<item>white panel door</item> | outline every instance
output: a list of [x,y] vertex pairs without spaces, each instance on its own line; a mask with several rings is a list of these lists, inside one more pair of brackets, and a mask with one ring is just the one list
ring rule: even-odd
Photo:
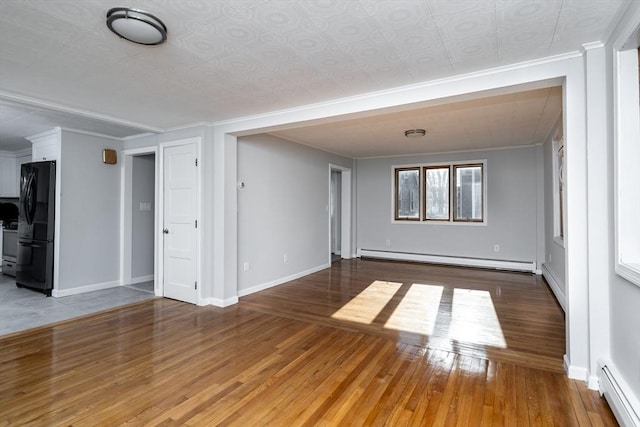
[[197,207],[198,188],[196,158],[196,143],[191,143],[183,145],[164,147],[164,221],[163,234],[164,296],[191,303],[197,303],[198,299],[197,284]]

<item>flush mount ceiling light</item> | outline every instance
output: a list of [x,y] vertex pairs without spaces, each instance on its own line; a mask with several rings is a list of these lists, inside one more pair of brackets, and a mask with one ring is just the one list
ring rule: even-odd
[[120,37],[135,43],[146,45],[158,45],[164,43],[167,38],[167,29],[162,21],[150,13],[135,9],[119,7],[110,9],[107,13],[107,20],[106,24],[111,31]]
[[405,137],[412,138],[421,137],[425,135],[426,134],[426,130],[422,129],[409,129],[411,130],[406,130],[404,133]]

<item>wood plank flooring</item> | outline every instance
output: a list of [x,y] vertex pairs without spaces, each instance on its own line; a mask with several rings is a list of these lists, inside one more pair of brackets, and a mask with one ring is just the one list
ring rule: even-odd
[[362,260],[335,262],[331,268],[287,284],[242,298],[239,304],[229,308],[197,307],[167,299],[156,299],[0,338],[0,425],[274,425],[373,425],[404,426],[459,425],[464,426],[617,425],[605,401],[580,382],[567,380],[560,367],[564,350],[563,313],[539,277],[523,274]]

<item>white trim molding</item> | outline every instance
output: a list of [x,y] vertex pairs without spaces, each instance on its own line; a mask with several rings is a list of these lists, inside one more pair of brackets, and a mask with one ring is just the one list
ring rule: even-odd
[[411,261],[440,264],[496,269],[503,270],[524,271],[536,273],[536,263],[533,261],[520,261],[498,260],[464,257],[460,257],[411,253],[363,249],[359,249],[359,256],[364,257],[386,259],[405,261]]
[[224,308],[238,303],[239,300],[238,297],[233,297],[228,299],[210,298],[199,298],[197,305],[200,306],[205,306],[209,305]]
[[542,275],[549,285],[558,302],[564,311],[566,312],[566,296],[562,289],[564,288],[559,284],[557,279],[554,275],[548,268],[545,263],[542,266]]
[[640,403],[633,393],[631,389],[625,382],[613,363],[609,362],[601,361],[598,375],[600,387],[600,394],[604,396],[611,409],[620,425],[626,427],[640,427]]
[[287,276],[263,283],[246,289],[238,289],[238,296],[241,297],[270,288],[308,275],[325,269],[330,267],[330,264],[323,264],[304,271],[303,271]]
[[118,280],[114,281],[85,285],[67,289],[53,289],[52,296],[57,298],[80,294],[90,292],[112,288],[121,286],[121,282]]
[[154,281],[154,276],[155,275],[151,274],[149,275],[139,276],[134,278],[132,277],[129,282],[129,285],[148,282],[150,281]]
[[563,355],[563,360],[565,371],[569,379],[579,380],[587,382],[589,378],[588,372],[586,368],[574,365],[571,365],[567,354]]

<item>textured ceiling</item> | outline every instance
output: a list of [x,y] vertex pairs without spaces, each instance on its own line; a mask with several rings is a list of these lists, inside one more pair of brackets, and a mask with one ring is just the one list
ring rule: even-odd
[[[525,146],[544,142],[561,114],[562,108],[562,87],[554,87],[510,94],[493,96],[467,101],[457,102],[400,112],[280,131],[272,134],[286,139],[350,157],[372,157],[507,147]],[[426,129],[427,135],[419,138],[408,138],[403,135],[405,130],[418,128]]]
[[123,4],[101,0],[1,0],[0,5],[0,91],[52,103],[145,127],[168,128],[199,122],[212,122],[299,106],[579,50],[585,42],[606,41],[627,0],[239,0],[141,0],[129,3],[161,18],[168,27],[168,43],[154,47],[138,46],[116,37],[104,24],[107,9]]

